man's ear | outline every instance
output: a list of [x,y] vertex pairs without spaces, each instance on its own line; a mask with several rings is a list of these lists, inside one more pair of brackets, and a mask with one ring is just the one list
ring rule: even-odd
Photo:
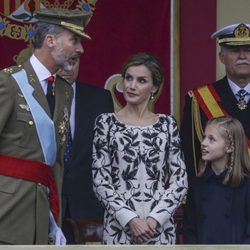
[[54,35],[52,34],[47,34],[45,38],[45,41],[46,45],[50,48],[54,47],[56,43],[56,39]]
[[224,53],[220,51],[219,54],[219,58],[222,64],[224,64],[224,60],[225,62],[224,57]]

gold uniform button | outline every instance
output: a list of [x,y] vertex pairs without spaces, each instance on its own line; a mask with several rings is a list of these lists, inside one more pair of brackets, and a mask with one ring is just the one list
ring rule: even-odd
[[33,125],[34,123],[31,119],[28,123],[29,125]]

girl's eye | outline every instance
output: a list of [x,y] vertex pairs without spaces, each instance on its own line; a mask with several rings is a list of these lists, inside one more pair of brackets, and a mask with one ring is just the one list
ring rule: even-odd
[[216,141],[215,140],[213,137],[209,137],[209,141],[212,142]]

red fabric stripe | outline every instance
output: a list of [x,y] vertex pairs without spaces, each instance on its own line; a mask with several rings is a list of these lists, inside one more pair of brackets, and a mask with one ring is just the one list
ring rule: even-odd
[[210,84],[211,85],[207,85],[210,91],[214,97],[216,101],[221,101],[221,98],[220,97],[212,85]]
[[250,140],[248,138],[247,141],[248,147],[250,150]]
[[[211,113],[204,102],[202,97],[200,95],[196,88],[193,92],[194,93],[196,98],[197,98],[198,102],[206,115],[208,119],[214,118],[213,117]],[[212,85],[208,85],[208,87],[211,93],[216,100],[217,101],[221,101],[221,99],[220,97]],[[222,111],[225,116],[229,116],[229,115],[225,110],[221,108],[219,104],[218,105],[219,107]],[[247,138],[248,149],[249,148],[250,150],[250,139]]]
[[200,95],[197,89],[196,89],[192,92],[194,93],[196,98],[197,98],[198,102],[200,105],[202,109],[208,118],[209,119],[211,119],[213,117],[211,113],[207,107],[204,101],[203,100],[203,99]]
[[[208,85],[208,87],[211,93],[217,102],[219,102],[221,101],[221,98],[220,97],[212,85]],[[228,116],[228,114],[225,110],[221,108],[219,103],[218,104],[218,105],[221,110],[225,116]]]
[[41,162],[36,162],[26,159],[0,154],[0,172],[1,174],[10,176],[23,179],[34,182],[44,184],[42,185],[49,186],[49,179],[48,177],[51,173],[51,167],[50,167],[45,164]]
[[0,154],[0,174],[12,177],[18,178],[37,183],[40,183],[50,188],[50,207],[56,221],[58,220],[59,214],[59,201],[58,194],[56,189],[55,182],[52,172],[52,168],[44,163],[30,160],[22,158]]

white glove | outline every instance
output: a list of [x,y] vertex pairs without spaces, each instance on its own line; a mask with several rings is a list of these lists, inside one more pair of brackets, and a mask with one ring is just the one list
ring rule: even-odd
[[50,210],[49,216],[50,218],[49,235],[49,244],[58,245],[66,245],[66,239],[60,227],[58,227],[54,219],[54,217]]
[[66,245],[66,239],[61,229],[61,228],[58,227],[55,235],[55,245]]

